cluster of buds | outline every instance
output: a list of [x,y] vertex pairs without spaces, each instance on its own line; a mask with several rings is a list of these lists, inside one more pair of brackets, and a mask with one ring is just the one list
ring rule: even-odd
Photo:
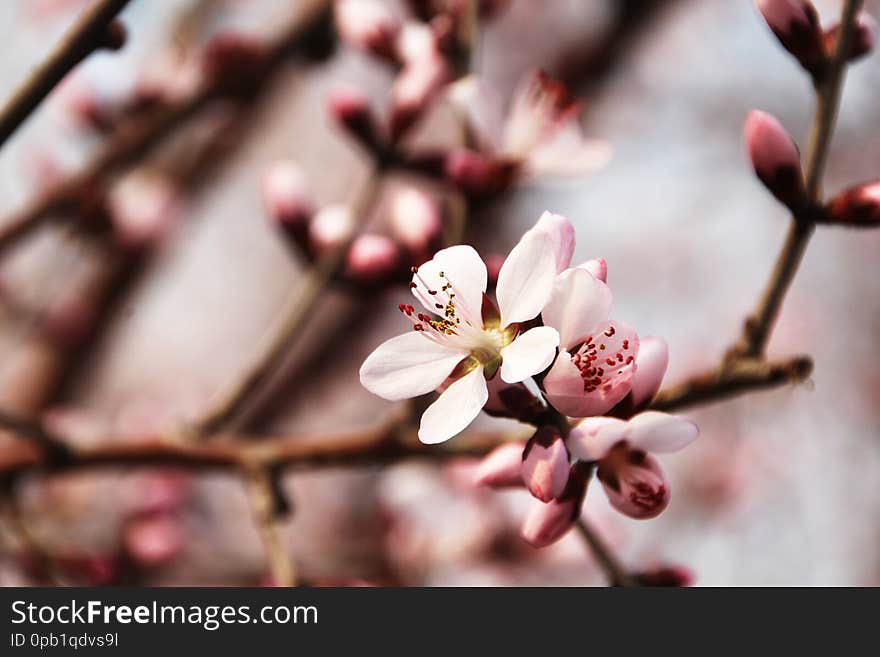
[[[822,28],[817,10],[810,0],[755,0],[756,6],[779,41],[813,77],[817,81],[822,79],[836,50],[840,30],[839,25],[834,25],[827,29]],[[857,18],[854,32],[848,55],[849,60],[855,60],[867,54],[873,49],[876,39],[876,24],[869,14],[861,13]]]
[[813,201],[808,195],[798,149],[793,139],[777,119],[766,112],[755,110],[748,115],[744,127],[745,144],[755,173],[768,190],[800,220],[832,225],[859,228],[870,228],[880,226],[880,181],[865,182],[840,192],[824,205]]
[[[355,238],[348,250],[343,276],[346,282],[362,287],[373,288],[404,281],[409,277],[411,264],[422,260],[440,245],[443,228],[443,211],[440,204],[426,192],[414,187],[407,186],[395,189],[383,214],[385,233],[366,232]],[[299,167],[288,161],[278,161],[268,169],[263,179],[262,190],[265,207],[272,221],[291,245],[311,259],[315,259],[345,243],[352,237],[358,222],[350,206],[335,204],[318,207],[310,196],[306,179]]]

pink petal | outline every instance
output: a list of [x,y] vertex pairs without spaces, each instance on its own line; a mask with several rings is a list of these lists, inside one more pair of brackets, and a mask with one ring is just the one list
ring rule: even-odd
[[599,170],[606,166],[612,157],[613,149],[607,142],[584,138],[580,126],[574,122],[562,129],[549,141],[541,142],[530,153],[525,164],[527,174],[534,177],[573,177],[584,176]]
[[616,448],[613,455],[599,463],[597,475],[612,506],[623,514],[636,519],[648,519],[658,516],[668,505],[670,498],[670,491],[668,482],[658,462],[652,457],[644,453],[623,448]]
[[556,274],[556,252],[553,241],[548,233],[543,231],[536,232],[528,231],[510,253],[501,268],[496,288],[496,294],[501,314],[501,326],[506,327],[513,323],[531,320],[539,314],[550,296]]
[[475,474],[475,484],[479,486],[488,486],[493,488],[518,487],[523,485],[522,471],[524,443],[520,441],[502,445],[494,449],[485,456],[477,467]]
[[586,461],[597,461],[605,457],[612,448],[626,438],[627,422],[618,418],[604,417],[593,417],[585,419],[572,429],[567,439],[566,443],[572,455],[578,459]]
[[[413,276],[412,281],[416,285],[412,289],[413,294],[430,313],[437,313],[436,303],[446,304],[449,292],[454,293],[454,304],[460,316],[478,328],[482,327],[481,315],[483,296],[487,288],[487,273],[486,266],[473,248],[465,244],[447,248],[437,252],[433,259],[421,265]],[[443,290],[446,285],[451,285],[447,292]]]
[[757,176],[774,196],[789,207],[798,208],[804,203],[806,198],[799,154],[796,145],[783,126],[772,116],[765,112],[754,110],[748,115],[744,127],[744,134],[748,152]]
[[633,406],[637,408],[651,401],[659,389],[668,364],[668,345],[663,339],[654,337],[647,337],[640,340],[636,361],[637,369],[632,381],[631,394]]
[[647,411],[635,416],[629,421],[627,431],[627,441],[632,447],[649,452],[672,452],[680,450],[698,437],[699,430],[696,424],[689,420],[678,416],[656,411]]
[[395,192],[388,216],[389,227],[394,237],[410,250],[417,252],[424,249],[439,236],[442,230],[442,211],[437,201],[431,196],[422,190],[412,187],[403,187]]
[[568,481],[570,464],[569,454],[562,439],[558,434],[539,431],[528,443],[523,454],[521,465],[522,479],[533,496],[546,503],[562,495]]
[[562,538],[575,523],[580,509],[573,500],[554,500],[547,504],[539,504],[534,507],[525,520],[521,532],[522,538],[533,547],[538,548],[549,546]]
[[559,335],[555,328],[544,326],[533,328],[520,335],[510,344],[501,350],[502,362],[500,373],[502,380],[508,383],[517,383],[546,369],[553,361],[559,341]]
[[418,436],[424,444],[436,444],[444,442],[464,430],[477,416],[489,397],[482,366],[479,366],[448,387],[433,404],[428,407],[422,416]]
[[578,269],[582,269],[588,272],[596,278],[604,283],[607,283],[607,264],[604,258],[595,259],[589,260],[576,267]]
[[578,269],[571,269],[563,272],[556,277],[550,297],[542,312],[544,323],[558,329],[560,334],[560,344],[568,350],[599,329],[607,322],[612,303],[612,295],[609,288],[603,283],[584,270]]
[[360,380],[362,385],[372,393],[389,400],[401,400],[428,393],[439,387],[460,361],[469,354],[465,351],[442,345],[415,331],[388,340],[371,353],[360,368]]
[[575,235],[574,228],[569,220],[563,216],[545,211],[536,224],[529,232],[544,232],[550,236],[556,256],[556,272],[560,273],[569,267],[575,246]]

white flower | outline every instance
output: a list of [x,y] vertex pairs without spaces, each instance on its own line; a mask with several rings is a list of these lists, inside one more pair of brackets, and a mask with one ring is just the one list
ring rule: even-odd
[[360,382],[375,395],[391,400],[411,398],[438,389],[452,376],[453,381],[423,414],[419,431],[420,441],[430,444],[443,442],[465,429],[479,413],[488,399],[487,380],[498,374],[506,383],[517,383],[545,370],[553,361],[559,341],[559,332],[550,326],[539,326],[521,332],[521,324],[537,317],[549,299],[557,273],[568,265],[573,245],[571,225],[561,217],[545,214],[534,228],[527,232],[511,252],[501,268],[496,289],[499,313],[485,295],[487,284],[487,268],[471,246],[455,246],[439,251],[432,260],[415,269],[410,288],[427,312],[419,312],[412,305],[401,304],[398,309],[413,322],[414,331],[391,339],[378,347],[365,361],[360,370]]

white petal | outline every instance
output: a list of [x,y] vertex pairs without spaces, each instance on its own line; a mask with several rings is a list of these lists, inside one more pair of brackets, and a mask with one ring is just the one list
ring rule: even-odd
[[635,416],[628,422],[627,440],[634,447],[649,452],[672,452],[680,450],[698,437],[699,430],[696,424],[687,419],[677,416],[655,411],[648,411]]
[[612,148],[607,142],[585,139],[577,126],[573,124],[559,131],[552,140],[543,142],[529,154],[526,164],[528,174],[535,177],[548,176],[564,176],[569,177],[582,176],[603,168],[612,157]]
[[595,461],[604,457],[612,447],[626,437],[628,426],[627,422],[616,418],[604,417],[592,417],[584,420],[570,432],[566,443],[571,454],[577,458],[587,461]]
[[[455,296],[453,302],[463,318],[469,321],[478,328],[482,327],[481,315],[483,295],[487,288],[487,268],[476,251],[472,247],[465,245],[458,245],[438,251],[432,259],[419,267],[412,280],[417,286],[411,289],[413,293],[429,312],[438,314],[437,303],[446,304],[447,294],[442,288],[448,284],[452,285],[451,291]],[[428,293],[434,291],[434,296]],[[445,276],[440,276],[441,271]]]
[[584,270],[580,269],[569,269],[556,277],[550,298],[542,313],[545,324],[556,327],[560,333],[560,344],[567,349],[579,343],[598,330],[605,328],[612,304],[612,295],[609,287]]
[[483,367],[479,366],[447,388],[434,403],[430,405],[422,415],[418,436],[424,444],[435,444],[444,442],[464,430],[478,414],[488,399],[488,391],[483,372]]
[[546,369],[553,361],[559,341],[559,335],[555,328],[544,326],[533,328],[520,335],[509,345],[502,350],[502,363],[500,373],[502,380],[508,383],[517,383]]
[[566,217],[545,211],[531,231],[540,232],[546,232],[550,237],[553,244],[556,260],[556,272],[560,273],[569,267],[575,246],[575,234],[573,225]]
[[556,252],[550,235],[544,231],[528,231],[510,253],[500,269],[496,290],[501,317],[501,326],[507,326],[516,322],[531,320],[539,314],[550,296],[556,271]]
[[388,340],[375,349],[365,360],[360,369],[360,380],[363,386],[372,393],[389,400],[406,399],[430,392],[440,386],[460,361],[467,356],[467,352],[439,344],[415,331]]

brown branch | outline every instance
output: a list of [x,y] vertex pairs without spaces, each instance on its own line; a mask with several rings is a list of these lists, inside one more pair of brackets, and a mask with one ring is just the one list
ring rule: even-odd
[[813,361],[807,356],[800,356],[788,360],[772,362],[756,359],[740,359],[725,367],[715,369],[695,375],[680,383],[661,390],[650,405],[652,410],[669,411],[678,410],[685,407],[716,402],[747,393],[756,391],[805,381],[812,373]]
[[295,566],[292,558],[284,544],[281,532],[286,504],[280,497],[281,493],[271,471],[264,467],[247,467],[244,472],[247,481],[248,493],[258,530],[264,545],[270,572],[272,576],[274,585],[287,587],[296,585],[297,579]]
[[[223,76],[213,76],[195,91],[181,99],[165,103],[151,112],[120,125],[103,146],[83,168],[59,181],[0,224],[0,253],[14,244],[53,217],[59,220],[69,219],[69,211],[74,211],[93,189],[98,188],[108,179],[146,156],[177,128],[185,124],[208,105],[229,95],[228,82]],[[261,89],[287,57],[298,52],[323,29],[329,14],[329,0],[310,0],[298,3],[299,9],[294,17],[269,46],[267,55],[246,82],[247,94],[252,96]]]
[[100,49],[121,47],[124,33],[114,29],[113,21],[131,0],[95,0],[63,36],[61,40],[48,56],[15,91],[0,111],[0,147],[4,144],[7,140],[67,74],[93,52]]
[[580,518],[576,524],[579,531],[593,554],[596,558],[601,568],[605,571],[611,586],[628,587],[637,587],[638,583],[619,561],[616,556],[593,529],[584,519]]
[[[808,198],[815,203],[821,200],[821,183],[836,119],[844,76],[857,16],[863,0],[846,0],[842,11],[840,34],[835,52],[826,71],[820,79],[814,80],[816,91],[816,110],[813,120],[806,164],[806,186]],[[743,332],[739,342],[730,352],[728,359],[761,357],[764,353],[785,296],[793,281],[815,228],[815,222],[809,218],[793,217],[787,236],[766,287],[755,309],[745,322]]]

